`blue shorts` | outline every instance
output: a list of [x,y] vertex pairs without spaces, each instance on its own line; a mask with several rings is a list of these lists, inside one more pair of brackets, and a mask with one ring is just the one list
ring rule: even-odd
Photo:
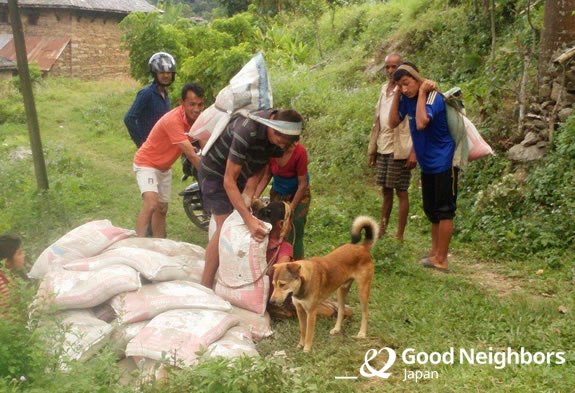
[[[223,185],[223,177],[219,177],[211,175],[206,175],[205,171],[200,167],[198,175],[199,184],[202,196],[202,202],[204,210],[209,212],[213,215],[228,215],[233,212],[234,208]],[[238,187],[241,193],[245,186],[245,182],[238,181]]]

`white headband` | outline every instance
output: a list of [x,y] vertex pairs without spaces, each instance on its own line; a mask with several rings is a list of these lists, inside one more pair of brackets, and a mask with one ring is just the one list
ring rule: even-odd
[[300,136],[303,129],[303,124],[300,122],[291,122],[287,121],[266,119],[255,115],[251,113],[246,110],[240,110],[236,112],[243,116],[270,127],[282,134],[287,135],[294,136]]

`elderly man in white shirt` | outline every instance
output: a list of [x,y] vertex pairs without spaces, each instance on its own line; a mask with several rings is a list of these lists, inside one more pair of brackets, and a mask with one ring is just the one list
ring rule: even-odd
[[393,205],[394,189],[399,201],[398,228],[395,236],[398,240],[403,241],[409,208],[408,190],[411,178],[411,169],[415,168],[417,162],[413,149],[407,117],[395,128],[391,129],[388,124],[388,117],[395,90],[397,86],[393,79],[393,74],[402,62],[400,54],[392,53],[385,57],[385,70],[388,81],[382,87],[380,96],[377,103],[368,151],[369,159],[369,166],[376,169],[376,184],[382,187],[383,201],[380,228],[381,226],[380,237],[384,234],[387,228]]

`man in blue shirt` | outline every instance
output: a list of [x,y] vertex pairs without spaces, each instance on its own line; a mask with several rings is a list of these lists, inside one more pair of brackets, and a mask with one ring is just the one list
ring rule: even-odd
[[431,251],[421,260],[422,266],[436,269],[448,273],[448,263],[447,259],[449,244],[453,230],[453,220],[456,208],[458,169],[452,166],[455,143],[449,132],[446,113],[445,102],[441,94],[437,92],[435,82],[423,79],[419,74],[417,68],[412,63],[403,63],[394,74],[394,79],[400,88],[396,91],[389,115],[389,127],[395,127],[407,116],[409,120],[410,130],[416,157],[421,169],[423,207],[426,215],[431,223],[432,235],[432,242]]
[[150,59],[148,65],[150,71],[154,79],[153,83],[147,86],[138,92],[137,96],[130,109],[124,117],[125,124],[128,129],[130,136],[138,148],[144,143],[153,127],[160,118],[170,110],[170,100],[166,88],[174,81],[176,69],[176,63],[174,59],[170,54],[164,52],[160,52],[153,55]]

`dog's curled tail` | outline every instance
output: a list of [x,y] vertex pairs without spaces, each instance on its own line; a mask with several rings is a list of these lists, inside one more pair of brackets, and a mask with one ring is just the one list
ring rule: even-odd
[[363,245],[369,249],[372,247],[378,237],[379,231],[379,227],[375,220],[371,217],[367,216],[357,216],[353,222],[351,230],[351,240],[353,244],[358,243],[361,239],[361,231],[365,228],[365,239]]

